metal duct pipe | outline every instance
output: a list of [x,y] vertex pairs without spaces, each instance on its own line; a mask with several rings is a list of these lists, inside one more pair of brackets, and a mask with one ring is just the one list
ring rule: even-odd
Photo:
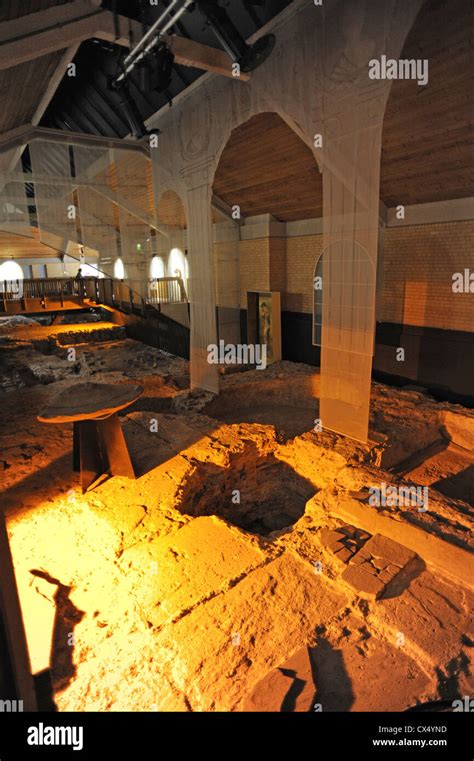
[[158,29],[159,23],[175,4],[174,0],[171,4],[155,23],[137,45],[136,48],[140,49],[146,40],[152,38],[145,48],[132,58],[131,52],[124,62],[125,67],[123,72],[115,79],[116,84],[121,81],[133,70],[137,63],[145,57],[153,48],[157,44],[161,38],[188,9],[192,5],[194,4],[194,0],[184,0],[183,4],[166,23],[163,28]]

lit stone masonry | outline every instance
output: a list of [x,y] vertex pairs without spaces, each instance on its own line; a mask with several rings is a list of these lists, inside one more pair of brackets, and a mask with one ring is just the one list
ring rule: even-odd
[[[135,407],[121,419],[138,479],[110,478],[82,496],[71,468],[72,433],[69,426],[43,426],[35,416],[58,391],[74,388],[75,374],[44,385],[31,377],[29,388],[16,387],[6,394],[1,443],[6,516],[34,673],[50,665],[54,701],[59,710],[139,711],[346,710],[399,710],[443,694],[443,676],[455,667],[460,693],[472,694],[472,678],[465,664],[473,637],[469,619],[474,597],[466,571],[472,532],[472,506],[449,494],[469,495],[469,467],[454,472],[448,449],[436,453],[436,487],[423,461],[416,463],[417,478],[429,484],[429,511],[371,506],[367,499],[369,487],[403,481],[403,474],[384,471],[381,462],[402,463],[435,440],[441,428],[469,458],[473,427],[471,410],[437,403],[422,394],[372,385],[374,436],[366,446],[313,427],[318,411],[312,399],[319,375],[305,365],[280,362],[265,371],[222,376],[222,393],[216,398],[187,391],[188,363],[128,339],[76,345],[81,378],[95,370],[94,381],[139,384],[146,390]],[[32,362],[49,363],[52,356],[32,351]],[[54,356],[66,368],[69,360]]]
[[370,534],[347,524],[335,529],[322,529],[320,537],[323,545],[333,552],[338,559],[345,563],[349,562],[360,549],[366,541],[370,538]]
[[396,581],[402,582],[400,577],[403,571],[408,578],[411,570],[416,570],[417,555],[400,544],[380,535],[374,535],[352,557],[347,568],[342,575],[342,578],[364,596],[379,598],[384,593],[389,593],[390,584]]
[[[265,556],[259,549],[245,542],[237,531],[229,531],[226,524],[212,517],[201,517],[171,535],[135,545],[124,551],[119,563],[126,574],[130,573],[137,581],[130,587],[134,598],[141,607],[150,611],[148,617],[150,624],[157,627],[175,620],[204,601],[224,591],[264,562]],[[148,570],[142,577],[143,569]]]
[[258,712],[277,711],[289,711],[306,712],[314,710],[315,696],[315,687],[313,682],[312,665],[308,647],[303,647],[277,668],[268,673],[265,678],[258,683],[245,705],[245,710]]

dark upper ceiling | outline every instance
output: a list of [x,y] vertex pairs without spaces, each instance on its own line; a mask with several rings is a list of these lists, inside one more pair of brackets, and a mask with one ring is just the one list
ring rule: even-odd
[[[113,136],[124,137],[131,131],[120,105],[120,96],[108,88],[108,78],[116,74],[120,57],[124,55],[124,49],[95,39],[82,43],[74,59],[76,66],[76,77],[64,77],[41,121],[42,126]],[[171,81],[167,92],[145,91],[141,83],[139,73],[133,72],[130,78],[132,96],[144,121],[204,73],[200,70],[175,64]],[[288,5],[292,0],[232,0],[222,4],[242,37],[247,39]],[[184,14],[171,32],[218,49],[222,49],[201,12],[197,8],[191,12]],[[159,6],[151,6],[149,0],[116,0],[116,12],[151,25],[169,4],[170,0],[159,0]],[[114,0],[104,0],[101,5],[108,10],[114,10]]]
[[[415,81],[394,81],[386,110],[383,133],[381,171],[381,197],[388,206],[466,197],[474,194],[473,157],[474,152],[472,90],[471,0],[426,0],[402,51],[401,58],[429,58],[429,84],[421,88]],[[283,221],[320,216],[322,207],[322,183],[310,151],[276,114],[263,114],[234,131],[224,151],[215,177],[214,192],[230,205],[238,203],[244,215],[268,212]],[[41,125],[111,136],[126,136],[130,130],[117,94],[108,88],[108,77],[116,73],[118,60],[125,49],[91,39],[81,45],[74,59],[77,77],[64,77],[41,121]],[[0,113],[0,132],[26,122],[40,112],[46,89],[63,51],[56,52],[0,72],[0,93],[3,107]],[[288,4],[290,0],[230,0],[226,8],[242,37],[247,38]],[[201,70],[175,65],[168,93],[144,92],[138,77],[133,76],[132,94],[144,120],[202,74]],[[200,13],[196,11],[184,16],[175,29],[176,33],[217,48],[219,44]],[[0,4],[0,22],[63,3],[63,0],[3,0]],[[159,0],[159,6],[151,6],[148,0],[116,1],[116,11],[151,24],[170,0]],[[113,8],[113,0],[106,0],[103,7]],[[25,168],[28,168],[28,152],[24,152]]]

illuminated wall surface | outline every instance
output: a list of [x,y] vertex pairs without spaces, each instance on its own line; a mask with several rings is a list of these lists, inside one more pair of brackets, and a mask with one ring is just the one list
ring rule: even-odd
[[[276,111],[311,149],[323,178],[323,208],[324,242],[320,421],[324,427],[366,442],[374,328],[375,277],[377,258],[380,156],[383,118],[391,81],[368,78],[367,61],[381,55],[398,57],[422,1],[410,3],[393,2],[370,4],[370,14],[363,0],[356,0],[341,13],[329,12],[315,13],[312,4],[297,3],[294,10],[275,31],[277,42],[272,55],[253,73],[250,84],[213,76],[159,118],[160,139],[150,147],[151,164],[146,156],[134,151],[71,147],[77,177],[71,178],[70,146],[37,141],[30,145],[41,240],[53,233],[64,242],[77,240],[77,229],[92,248],[105,253],[105,260],[121,258],[129,284],[139,291],[149,276],[149,263],[153,255],[151,228],[169,239],[168,251],[187,248],[191,321],[191,386],[218,392],[218,367],[207,362],[207,346],[217,342],[211,203],[213,178],[222,152],[233,129],[261,111]],[[159,204],[172,193],[178,199],[179,219],[173,220]],[[185,245],[173,239],[186,228]],[[170,260],[167,265],[182,270]]]
[[216,340],[214,315],[215,295],[208,276],[213,266],[210,241],[210,193],[219,158],[233,129],[264,110],[277,112],[311,149],[323,177],[323,212],[326,250],[323,295],[321,414],[322,426],[364,441],[368,434],[368,414],[374,328],[374,300],[378,231],[380,146],[384,110],[391,83],[367,78],[367,61],[380,54],[398,55],[421,4],[384,3],[370,4],[370,15],[363,2],[356,0],[341,13],[323,12],[316,16],[310,4],[301,4],[276,32],[277,42],[271,57],[252,74],[251,83],[236,83],[219,77],[208,81],[160,118],[160,149],[151,151],[155,180],[161,192],[175,188],[187,204],[193,322],[191,330],[193,384],[216,391],[218,378],[205,367],[204,347]]

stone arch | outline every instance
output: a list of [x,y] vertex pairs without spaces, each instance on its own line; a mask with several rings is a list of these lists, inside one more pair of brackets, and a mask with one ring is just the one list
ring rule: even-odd
[[279,106],[269,107],[263,106],[252,110],[244,116],[235,116],[225,127],[222,131],[219,137],[218,146],[213,157],[210,170],[211,186],[213,186],[216,173],[224,151],[228,144],[231,137],[234,132],[255,117],[267,113],[272,113],[278,115],[281,119],[297,136],[312,151],[318,171],[322,172],[322,158],[320,152],[314,148],[314,136],[309,136],[292,116]]
[[[235,213],[241,207],[242,217],[271,214],[278,223],[320,217],[322,209],[322,177],[312,149],[276,110],[263,109],[241,122],[229,133],[229,139],[220,154],[220,160],[213,177],[213,192],[227,209]],[[215,282],[219,321],[219,336],[232,343],[231,335],[240,336],[240,309],[246,308],[246,291],[280,291],[285,299],[290,287],[286,272],[286,244],[282,246],[270,235],[265,255],[269,257],[266,280],[255,278],[251,266],[250,241],[240,246],[239,224],[228,218],[226,226],[218,225],[214,249]],[[306,300],[310,294],[311,270],[307,275]],[[284,228],[272,228],[273,235],[284,236]],[[294,294],[289,299],[296,303],[298,297]],[[224,222],[226,217],[222,215],[219,221]]]
[[276,115],[288,128],[311,152],[314,162],[319,174],[321,174],[321,157],[317,155],[317,150],[313,149],[312,144],[307,136],[303,140],[301,128],[287,115],[278,109],[272,109],[264,108],[256,111],[246,118],[242,120],[237,120],[232,128],[226,129],[226,138],[224,142],[220,147],[216,159],[213,160],[213,166],[211,187],[214,187],[218,169],[223,157],[224,152],[233,136],[244,127],[260,117],[266,115]]

